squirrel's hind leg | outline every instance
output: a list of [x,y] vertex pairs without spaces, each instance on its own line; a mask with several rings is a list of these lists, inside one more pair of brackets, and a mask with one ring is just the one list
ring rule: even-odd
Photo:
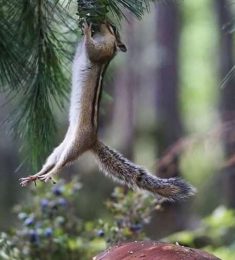
[[51,169],[47,172],[46,173],[39,176],[38,177],[39,180],[46,182],[49,180],[51,180],[53,176],[63,169],[64,167],[78,158],[81,153],[82,155],[83,151],[78,147],[80,146],[74,143],[75,142],[74,140],[65,146],[56,163],[52,169]]

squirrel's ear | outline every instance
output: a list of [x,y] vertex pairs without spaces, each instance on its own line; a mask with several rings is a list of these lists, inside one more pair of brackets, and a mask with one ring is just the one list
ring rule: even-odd
[[118,42],[117,45],[118,49],[122,51],[122,52],[126,52],[127,50],[127,49],[126,45],[121,42]]

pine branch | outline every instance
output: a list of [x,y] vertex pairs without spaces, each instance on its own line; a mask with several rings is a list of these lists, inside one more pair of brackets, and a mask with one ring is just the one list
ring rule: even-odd
[[81,25],[84,20],[94,23],[94,24],[99,23],[106,19],[110,14],[120,20],[124,17],[125,19],[125,10],[130,12],[134,15],[139,19],[141,19],[144,13],[149,10],[150,4],[154,0],[118,0],[120,1],[112,0],[77,0],[78,8],[78,14],[80,22]]
[[1,5],[0,14],[0,18],[1,16],[0,23],[0,61],[0,91],[4,91],[8,90],[9,85],[14,91],[20,86],[21,82],[21,76],[19,72],[22,72],[21,68],[20,59],[18,55],[20,51],[20,46],[15,42],[15,38],[14,31],[11,24],[14,24],[15,14],[13,6],[17,6],[17,2],[13,0],[14,1],[8,1],[0,0],[0,7]]
[[[31,162],[34,168],[40,165],[42,161],[54,145],[54,141],[56,134],[56,125],[53,113],[54,104],[63,109],[63,103],[66,97],[69,86],[68,76],[70,72],[66,70],[71,55],[71,38],[74,32],[75,21],[58,2],[58,0],[18,0],[17,8],[14,10],[16,14],[11,13],[12,19],[14,23],[14,42],[13,47],[16,45],[20,47],[10,61],[13,67],[18,63],[20,64],[20,80],[20,87],[15,91],[12,81],[14,73],[8,73],[12,67],[8,66],[8,71],[4,70],[6,75],[5,79],[10,79],[7,83],[8,90],[16,97],[13,111],[10,116],[11,124],[17,139],[21,140],[23,153]],[[0,44],[0,60],[9,63],[7,59],[1,55],[4,50]],[[7,44],[7,38],[3,43]],[[0,31],[1,36],[2,30]]]
[[[30,52],[29,52],[27,68],[29,72],[25,82],[20,103],[20,110],[17,114],[16,123],[19,133],[24,133],[22,136],[23,143],[25,144],[25,152],[32,152],[31,160],[36,167],[49,151],[54,143],[56,129],[54,117],[52,111],[52,106],[55,102],[59,108],[62,108],[69,84],[66,76],[62,68],[66,68],[66,63],[69,52],[65,50],[66,45],[62,46],[60,39],[66,40],[63,35],[56,33],[56,29],[62,31],[67,29],[68,25],[65,21],[66,17],[66,13],[63,9],[63,17],[61,17],[62,7],[55,1],[48,1],[38,0],[36,1],[31,1],[31,6],[29,6],[29,1],[25,1],[29,14],[28,18],[29,20],[33,17],[32,26],[28,28],[29,31],[27,35],[24,35],[25,29],[25,25],[22,26],[21,35],[27,37],[30,32],[31,36],[26,40],[25,44],[29,46]],[[22,16],[27,12],[23,11]],[[29,25],[30,21],[25,22]]]

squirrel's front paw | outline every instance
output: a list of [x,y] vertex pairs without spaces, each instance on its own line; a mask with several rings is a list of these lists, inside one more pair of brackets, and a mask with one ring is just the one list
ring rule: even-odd
[[91,27],[92,29],[92,23],[91,23],[88,25],[89,24],[85,21],[83,24],[83,32],[85,36],[90,37],[91,37],[92,32]]

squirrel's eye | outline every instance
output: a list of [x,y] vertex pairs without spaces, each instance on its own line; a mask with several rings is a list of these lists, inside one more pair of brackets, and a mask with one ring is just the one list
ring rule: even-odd
[[118,43],[117,45],[119,49],[123,52],[126,52],[127,50],[127,46],[126,48],[125,44],[121,43]]

